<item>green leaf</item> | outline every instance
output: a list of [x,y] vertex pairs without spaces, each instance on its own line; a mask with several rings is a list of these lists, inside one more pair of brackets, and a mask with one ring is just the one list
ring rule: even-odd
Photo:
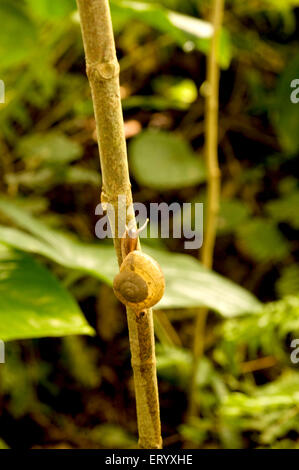
[[[289,352],[286,347],[290,337],[297,338],[299,330],[299,295],[295,296],[288,296],[281,300],[264,304],[258,313],[254,315],[244,316],[240,318],[229,319],[223,326],[222,334],[230,348],[236,355],[238,346],[243,345],[248,345],[249,358],[254,359],[260,356],[261,351],[266,355],[272,355],[280,359],[289,363],[290,359]],[[222,351],[225,351],[226,347],[221,347]],[[228,364],[231,364],[231,359]]]
[[101,182],[101,180],[99,172],[79,165],[75,165],[77,166],[72,166],[68,167],[64,179],[66,183],[71,184],[88,184],[99,187]]
[[135,1],[121,1],[111,1],[111,11],[114,24],[118,29],[124,25],[128,20],[135,19],[139,20],[148,25],[164,33],[169,33],[181,46],[190,38],[208,38],[212,36],[213,30],[211,24],[202,20],[168,10],[157,3],[153,4]]
[[281,297],[298,294],[299,290],[299,264],[294,264],[289,266],[284,267],[282,271],[281,276],[276,283],[275,287],[278,294]]
[[56,244],[60,246],[55,246],[53,239],[53,244],[38,239],[19,230],[0,226],[0,241],[6,244],[25,251],[40,254],[65,267],[81,271],[88,274],[96,277],[111,286],[114,277],[117,271],[117,264],[113,247],[111,246],[104,246],[91,245],[76,242],[66,236],[61,235],[59,232],[49,231],[49,237],[56,236]]
[[135,436],[130,434],[122,427],[118,425],[105,423],[106,424],[100,424],[89,430],[89,437],[92,441],[97,443],[100,447],[104,447],[106,449],[127,449],[136,448],[137,444]]
[[241,225],[238,230],[238,237],[240,245],[243,251],[255,260],[259,262],[276,261],[282,260],[289,252],[289,245],[287,241],[272,221],[270,220],[259,218],[257,218]]
[[27,2],[33,12],[42,18],[47,20],[50,19],[57,19],[62,18],[66,16],[76,9],[76,0],[61,0],[57,1],[49,0],[27,0]]
[[128,110],[134,108],[143,109],[148,110],[146,109],[157,111],[162,111],[172,109],[182,110],[186,110],[189,106],[181,101],[170,99],[163,96],[153,95],[149,96],[135,95],[136,96],[131,96],[122,100],[122,106],[124,110]]
[[249,218],[250,211],[247,205],[243,202],[237,199],[223,199],[220,203],[220,210],[218,218],[218,230],[220,234],[226,234],[234,232],[234,231]]
[[171,108],[171,103],[173,103],[174,107],[178,107],[178,109],[188,109],[189,105],[196,100],[198,94],[196,85],[193,80],[180,78],[165,75],[158,78],[153,81],[153,86],[154,90],[158,95],[162,95],[168,102]]
[[192,80],[188,79],[184,79],[179,82],[175,84],[169,86],[167,90],[164,91],[166,95],[171,99],[176,100],[183,103],[189,104],[195,101],[197,97],[197,88],[195,84]]
[[192,365],[192,356],[190,351],[182,348],[167,346],[162,346],[159,344],[156,349],[157,361],[157,371],[159,376],[165,380],[183,388],[187,386],[190,377],[190,373]]
[[17,150],[18,155],[23,158],[29,160],[34,163],[42,163],[50,165],[61,165],[76,160],[82,156],[82,149],[80,145],[74,141],[62,134],[57,132],[50,132],[45,134],[32,134],[22,139],[21,140]]
[[[190,256],[174,254],[151,248],[145,247],[144,251],[151,255],[160,263],[166,279],[166,291],[163,298],[156,308],[184,308],[202,306],[207,306],[225,316],[234,316],[257,311],[262,306],[254,296],[244,289],[221,276],[205,268],[196,260]],[[19,230],[0,226],[0,241],[24,250],[41,254],[64,266],[90,274],[111,285],[114,277],[118,270],[113,247],[93,244],[80,243],[56,231],[49,228],[6,200],[0,198],[0,210],[20,226],[32,234],[27,234]]]
[[[156,346],[157,362],[157,371],[159,376],[168,381],[188,390],[190,381],[190,376],[193,360],[190,350],[172,346],[164,346],[160,344]],[[217,374],[211,361],[207,358],[203,357],[198,365],[196,375],[196,383],[198,387],[202,388],[210,384],[216,378]],[[223,389],[221,394],[226,393]]]
[[298,389],[299,383],[299,374],[290,371],[285,373],[275,381],[266,385],[261,386],[254,391],[251,396],[236,392],[230,394],[224,402],[221,410],[221,414],[240,417],[245,415],[253,416],[261,414],[265,415],[274,410],[297,406],[299,395]]
[[153,249],[145,248],[144,251],[154,257],[160,264],[164,273],[166,282],[166,291],[164,296],[156,308],[191,308],[204,305],[221,314],[226,317],[230,317],[258,311],[262,306],[253,295],[241,287],[229,280],[206,268],[194,258],[188,255],[175,254]]
[[[280,447],[285,448],[286,442],[278,440],[279,438],[297,434],[299,429],[298,410],[297,411],[299,377],[297,372],[291,371],[286,371],[280,375],[277,379],[270,383],[257,387],[247,387],[246,393],[232,392],[225,397],[219,409],[219,415],[220,420],[225,419],[230,428],[234,427],[244,432],[252,431],[262,445],[271,445],[271,448],[276,447]],[[288,448],[292,447],[290,438],[288,441]],[[283,442],[282,446],[279,445]]]
[[20,2],[9,0],[2,0],[0,4],[0,15],[1,19],[0,38],[0,46],[1,66],[2,68],[16,65],[28,56],[28,51],[35,45],[36,37],[36,31],[35,26],[27,15]]
[[285,222],[289,224],[296,229],[299,229],[299,214],[298,210],[299,200],[299,191],[295,191],[288,193],[284,196],[276,200],[270,201],[266,204],[266,210],[273,219],[278,222]]
[[291,9],[294,7],[299,6],[299,0],[266,0],[267,7],[274,8],[281,10]]
[[88,325],[79,308],[70,295],[50,272],[39,264],[29,255],[11,249],[1,244],[0,247],[0,338],[5,341],[20,339],[53,336],[60,336],[72,334],[93,334],[93,329]]
[[[210,23],[197,18],[166,9],[158,3],[148,3],[136,1],[111,1],[111,12],[115,31],[120,31],[128,21],[138,20],[163,33],[165,33],[172,37],[175,42],[187,52],[193,49],[197,49],[206,54],[209,50],[210,44],[210,39],[213,33],[213,27]],[[232,50],[230,36],[228,31],[223,29],[221,36],[219,56],[219,62],[222,67],[227,68],[232,56]]]
[[163,190],[176,189],[195,185],[205,180],[205,171],[203,162],[200,156],[195,155],[188,143],[178,136],[164,131],[158,131],[148,130],[139,134],[131,141],[129,149],[132,172],[139,184],[153,188]]

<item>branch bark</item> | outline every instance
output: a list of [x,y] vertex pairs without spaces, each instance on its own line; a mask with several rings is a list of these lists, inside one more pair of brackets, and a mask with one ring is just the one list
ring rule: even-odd
[[[86,68],[92,95],[97,131],[103,182],[101,199],[103,203],[108,203],[113,206],[115,214],[119,214],[118,199],[119,195],[125,196],[127,209],[132,205],[131,187],[130,183],[119,86],[119,66],[116,56],[115,46],[108,0],[77,0],[86,59]],[[127,315],[132,363],[135,387],[139,441],[139,448],[158,449],[162,447],[158,390],[157,383],[155,350],[152,309],[146,310],[143,316],[137,317],[133,311],[127,308]],[[116,217],[114,244],[119,265],[122,261],[120,238],[118,238],[118,217]],[[128,219],[122,221],[122,225],[129,222],[128,215],[123,216]]]
[[[207,172],[207,196],[206,223],[201,258],[202,264],[210,269],[213,265],[213,256],[216,237],[217,223],[217,219],[219,210],[220,194],[220,171],[218,161],[218,117],[219,95],[219,70],[218,63],[219,45],[224,5],[224,0],[214,0],[213,7],[213,14],[212,22],[214,29],[210,52],[207,59],[207,73],[205,115],[205,153]],[[192,368],[189,401],[188,417],[190,418],[198,413],[199,409],[196,402],[196,376],[200,359],[204,352],[204,335],[208,308],[200,308],[197,315],[195,323],[193,354],[193,364]]]

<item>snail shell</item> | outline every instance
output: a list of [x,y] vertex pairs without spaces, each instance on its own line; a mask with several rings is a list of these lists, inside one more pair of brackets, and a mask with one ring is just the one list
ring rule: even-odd
[[131,308],[136,312],[140,312],[153,306],[161,300],[165,289],[165,282],[163,273],[158,263],[151,257],[139,251],[135,250],[127,255],[121,265],[119,274],[117,274],[114,280],[113,287],[116,296],[122,303]]

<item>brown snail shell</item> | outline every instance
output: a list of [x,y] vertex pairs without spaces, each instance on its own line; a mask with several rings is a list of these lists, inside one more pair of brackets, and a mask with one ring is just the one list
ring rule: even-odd
[[165,287],[165,282],[163,273],[159,265],[154,259],[142,252],[134,250],[126,256],[120,268],[120,272],[116,276],[114,280],[113,287],[116,296],[121,302],[135,311],[140,312],[153,306],[160,301],[164,293]]

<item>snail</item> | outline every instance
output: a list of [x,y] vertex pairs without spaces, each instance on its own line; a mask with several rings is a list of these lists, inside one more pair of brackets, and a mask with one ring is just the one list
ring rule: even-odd
[[131,229],[127,227],[124,235],[121,240],[122,259],[122,263],[120,267],[120,271],[116,276],[113,283],[114,293],[119,300],[128,307],[135,311],[135,313],[140,313],[147,309],[152,307],[160,301],[164,293],[165,287],[165,282],[163,273],[158,263],[153,258],[137,249],[138,237],[139,233],[143,230],[148,222],[148,219],[144,225],[138,229]]

